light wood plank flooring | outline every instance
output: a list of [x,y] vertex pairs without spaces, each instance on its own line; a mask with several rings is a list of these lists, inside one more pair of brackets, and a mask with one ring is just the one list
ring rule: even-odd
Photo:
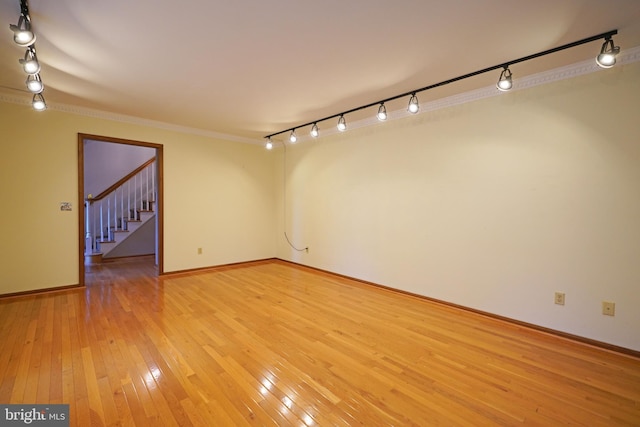
[[232,268],[158,278],[149,262],[115,263],[89,271],[89,285],[84,289],[0,299],[0,403],[70,403],[71,426],[240,426],[244,425],[311,426],[432,426],[531,425],[640,426],[640,360],[424,300],[275,261]]

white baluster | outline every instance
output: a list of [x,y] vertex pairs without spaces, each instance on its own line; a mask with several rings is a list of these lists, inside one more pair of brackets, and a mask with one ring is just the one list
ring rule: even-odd
[[123,230],[125,229],[125,225],[124,220],[125,222],[124,211],[124,186],[121,186],[120,189],[121,194],[120,207],[120,229]]
[[115,232],[118,228],[117,219],[117,206],[118,202],[117,197],[117,188],[113,193],[114,202],[113,206],[114,212],[113,216],[114,218],[114,230]]
[[137,220],[137,216],[135,212],[135,211],[137,207],[137,187],[138,175],[135,175],[134,178],[134,192],[133,190],[134,196],[134,205],[133,203],[134,209],[134,220]]
[[152,199],[155,203],[156,198],[155,197],[156,192],[155,189],[155,163],[156,165],[155,161],[154,161],[151,166],[152,168],[151,178],[152,184]]
[[103,202],[101,199],[100,204],[100,231],[101,241],[104,241],[104,233],[103,214]]
[[111,240],[110,234],[110,221],[111,209],[110,198],[107,198],[107,239],[110,240]]
[[92,239],[90,227],[90,203],[87,199],[85,202],[85,213],[86,217],[85,222],[85,255],[92,255]]
[[97,212],[95,208],[93,210],[92,226],[93,232],[93,245],[93,250],[97,252],[98,250],[97,238],[98,234],[96,229],[98,221],[97,220]]
[[131,196],[131,178],[128,182],[127,201],[127,210],[128,214],[127,217],[131,220]]
[[114,191],[114,209],[113,213],[114,225],[113,230],[114,228],[114,232],[118,230],[117,219],[117,191]]
[[146,171],[146,195],[147,203],[146,210],[151,210],[150,207],[149,186],[149,170],[150,166],[147,166]]
[[141,211],[144,210],[143,203],[144,203],[143,199],[144,199],[143,193],[144,185],[143,179],[142,172],[140,172],[140,209]]

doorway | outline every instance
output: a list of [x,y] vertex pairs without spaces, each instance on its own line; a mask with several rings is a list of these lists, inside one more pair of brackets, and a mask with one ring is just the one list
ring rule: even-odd
[[[155,159],[155,168],[147,171],[147,178],[151,174],[150,180],[153,184],[153,199],[154,220],[145,225],[146,230],[151,229],[151,235],[154,240],[153,246],[158,275],[163,274],[163,150],[163,146],[159,144],[79,133],[78,138],[78,188],[79,206],[84,206],[86,201],[90,207],[96,200],[96,194],[88,195],[86,185],[86,179],[90,174],[87,169],[95,169],[95,167],[86,167],[87,161],[94,161],[96,147],[100,146],[99,150],[113,154],[112,164],[120,168],[127,167],[126,162],[135,162],[137,157],[144,156],[150,153]],[[92,254],[95,249],[94,242],[98,241],[98,236],[89,237],[85,229],[90,219],[86,213],[85,209],[79,209],[79,282],[83,287],[86,283],[86,271],[87,247],[91,248]],[[113,216],[114,227],[107,221],[107,226],[103,228],[102,218],[100,218],[99,234],[105,233],[109,236],[106,240],[104,235],[100,236],[100,241],[111,240],[110,230],[114,228],[123,230],[128,229],[128,221],[123,217],[117,219]],[[104,183],[109,180],[104,176],[121,174],[122,171],[114,170],[110,171],[108,165],[102,165],[100,174],[92,170],[93,175],[92,179],[101,179]],[[149,198],[145,200],[141,197],[138,202],[141,206],[141,210],[151,210]],[[93,147],[93,151],[87,149],[88,145]],[[108,210],[105,216],[110,216]],[[132,213],[137,210],[132,208]],[[116,198],[125,197],[121,195]],[[122,204],[120,209],[124,210]]]

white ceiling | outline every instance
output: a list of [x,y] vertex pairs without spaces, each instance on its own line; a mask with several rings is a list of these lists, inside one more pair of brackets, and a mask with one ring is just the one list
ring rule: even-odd
[[[640,0],[437,0],[326,0],[322,1],[296,0],[249,1],[245,0],[30,0],[29,7],[37,40],[36,45],[47,104],[76,106],[132,116],[244,138],[260,140],[263,136],[464,74],[615,29],[620,33],[613,39],[622,49],[640,46]],[[24,88],[25,77],[18,62],[25,51],[13,43],[9,23],[17,23],[20,0],[0,0],[0,13],[6,29],[0,41],[0,93],[29,98]],[[513,66],[514,78],[596,57],[602,42],[596,41],[586,45]],[[494,84],[499,72],[490,73],[421,94],[420,99],[440,97]],[[389,109],[401,108],[408,100],[403,100]]]

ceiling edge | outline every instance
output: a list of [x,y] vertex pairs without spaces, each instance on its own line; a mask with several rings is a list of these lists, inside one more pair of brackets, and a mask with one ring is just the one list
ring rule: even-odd
[[[144,126],[178,132],[237,142],[252,144],[262,144],[264,140],[243,137],[142,118],[64,104],[48,104],[47,109],[83,116]],[[605,70],[596,65],[595,60],[591,59],[539,73],[514,80],[514,85],[512,91],[516,91],[584,75]],[[420,110],[417,115],[495,96],[502,96],[506,94],[499,91],[493,86],[483,88],[420,104]],[[640,46],[629,49],[622,50],[618,57],[617,64],[622,65],[640,61]],[[4,93],[0,89],[0,101],[15,104],[30,106],[31,102],[28,97]],[[374,117],[348,123],[349,129],[355,129],[381,123]],[[404,109],[389,112],[387,121],[398,119],[412,115]],[[331,129],[322,130],[322,135],[328,135],[340,133],[333,125]],[[314,139],[310,136],[300,135],[298,139],[298,143]],[[24,92],[27,96],[31,94]]]
[[[196,135],[236,142],[252,144],[261,144],[263,139],[255,139],[243,137],[179,125],[132,116],[108,112],[100,110],[81,107],[65,104],[60,104],[47,102],[47,110],[63,112],[83,116],[150,127],[183,133]],[[30,98],[6,93],[0,92],[0,101],[15,104],[30,106],[31,102]],[[24,92],[25,95],[31,96],[30,93]]]

